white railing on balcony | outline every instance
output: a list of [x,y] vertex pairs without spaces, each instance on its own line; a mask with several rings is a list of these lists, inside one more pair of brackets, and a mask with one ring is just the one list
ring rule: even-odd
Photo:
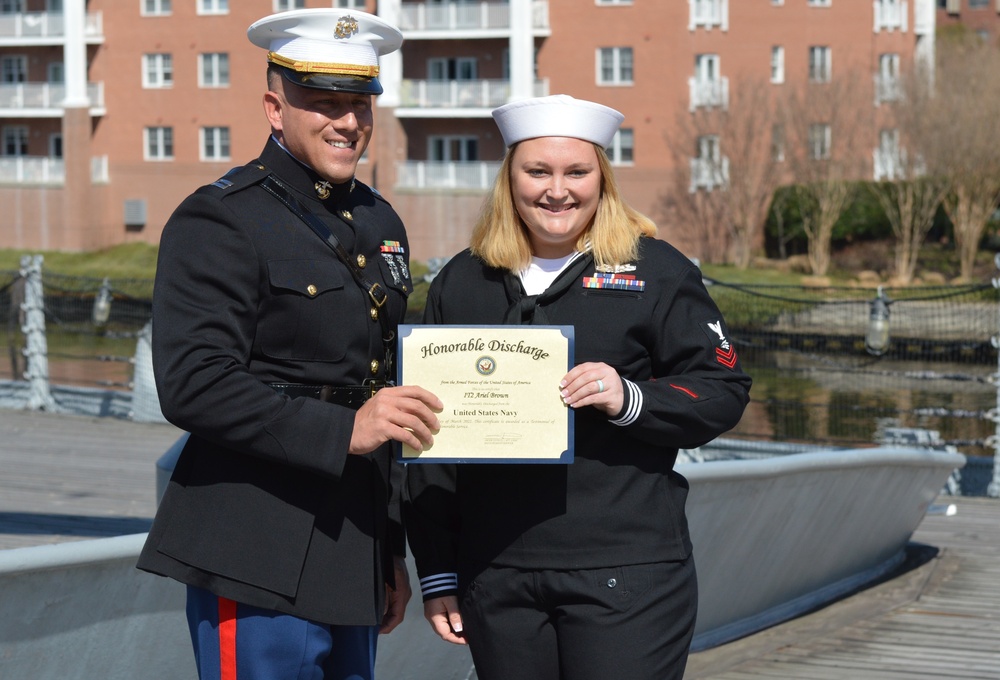
[[[56,111],[61,110],[66,94],[65,84],[60,83],[5,83],[0,85],[0,109],[44,109]],[[86,88],[91,107],[104,108],[103,83],[89,83]]]
[[500,162],[446,162],[424,161],[407,161],[397,164],[397,189],[422,189],[427,188],[450,189],[485,190],[490,188],[500,167]]
[[902,81],[899,77],[887,76],[876,74],[874,78],[875,102],[876,106],[882,103],[902,100],[904,96]]
[[703,158],[690,158],[690,192],[693,193],[700,189],[711,191],[716,188],[723,188],[728,185],[729,177],[729,157],[723,157],[719,160]]
[[0,184],[39,184],[62,185],[65,180],[65,169],[62,158],[47,157],[14,156],[10,157],[0,157]]
[[[0,39],[37,38],[62,38],[65,34],[64,14],[56,12],[31,12],[24,13],[0,14]],[[87,13],[85,19],[85,36],[89,38],[95,38],[103,36],[102,13]]]
[[718,107],[728,109],[729,93],[729,78],[725,77],[713,80],[700,80],[691,76],[689,83],[690,103],[689,107],[691,111],[704,107]]
[[908,26],[907,2],[904,0],[873,0],[874,12],[874,31],[877,32],[884,30],[891,31],[896,29],[906,33]]
[[[506,29],[510,27],[510,2],[453,2],[438,4],[403,2],[401,8],[399,27],[404,31],[446,30],[489,30]],[[532,27],[540,29],[549,29],[548,6],[546,0],[535,0],[532,4]]]
[[[507,103],[510,96],[511,86],[509,80],[453,80],[449,81],[431,80],[404,80],[402,84],[400,106],[411,108],[493,108]],[[546,96],[548,92],[548,79],[535,81],[533,89],[535,96]]]
[[914,0],[915,4],[914,9],[914,32],[918,35],[929,35],[933,33],[935,28],[937,7],[936,0]]

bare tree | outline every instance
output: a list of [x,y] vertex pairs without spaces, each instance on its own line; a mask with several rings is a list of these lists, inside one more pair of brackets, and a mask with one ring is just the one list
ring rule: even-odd
[[953,225],[962,279],[971,280],[977,250],[989,219],[1000,201],[1000,148],[996,141],[997,122],[1000,117],[1000,53],[994,47],[975,37],[964,40],[948,40],[939,45],[935,90],[929,116],[935,130],[927,152],[929,169],[950,178],[950,188],[943,205]]
[[[731,89],[725,106],[686,108],[678,114],[677,136],[669,141],[677,173],[669,202],[706,230],[703,234],[711,234],[713,245],[724,244],[724,261],[745,269],[763,243],[763,230],[771,198],[778,184],[778,171],[772,157],[771,129],[775,118],[774,105],[765,82],[741,78]],[[717,251],[707,260],[717,261]],[[708,221],[717,222],[709,227]]]
[[791,175],[795,182],[794,188],[808,245],[808,259],[813,275],[825,275],[830,265],[833,229],[855,194],[858,180],[869,176],[871,99],[865,95],[858,78],[843,77],[832,82],[812,83],[788,91],[782,111],[783,126],[786,132],[786,158]]
[[933,224],[937,210],[948,192],[949,179],[938,172],[928,172],[927,159],[935,136],[934,121],[931,111],[933,104],[930,74],[918,63],[912,72],[897,82],[881,82],[876,86],[893,101],[888,107],[888,115],[879,136],[879,146],[875,153],[876,181],[869,187],[884,211],[895,235],[893,274],[898,282],[905,285],[912,281],[917,267],[920,250]]

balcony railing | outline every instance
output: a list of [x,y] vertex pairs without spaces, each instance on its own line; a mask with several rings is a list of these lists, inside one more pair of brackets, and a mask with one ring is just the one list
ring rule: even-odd
[[47,157],[15,156],[11,157],[0,157],[0,184],[29,184],[62,185],[65,180],[65,169],[62,158]]
[[[0,14],[0,40],[7,39],[48,39],[61,38],[65,36],[65,26],[63,14],[56,12],[32,12],[24,13]],[[103,36],[102,13],[87,13],[85,19],[85,37],[90,38],[99,38]]]
[[882,30],[899,30],[906,33],[908,27],[907,1],[903,0],[873,0],[874,12],[874,29],[876,33]]
[[918,35],[928,35],[934,32],[936,21],[937,3],[933,0],[915,0],[914,13],[914,32]]
[[[404,80],[401,89],[401,106],[411,108],[493,108],[507,103],[511,92],[510,80],[469,80],[465,81],[453,80],[449,81],[427,80]],[[534,96],[546,96],[548,92],[548,80],[537,80],[534,85]]]
[[727,186],[729,181],[729,160],[726,156],[718,160],[703,158],[690,158],[690,192],[693,193],[700,189],[711,191],[716,188],[723,188]]
[[689,78],[690,110],[693,111],[698,108],[704,108],[718,107],[724,109],[728,109],[729,91],[729,81],[727,76],[713,80],[702,80],[692,77]]
[[[0,109],[38,109],[56,111],[61,111],[66,94],[65,84],[60,83],[5,83],[0,85]],[[104,109],[103,83],[88,83],[87,88],[87,94],[90,101],[90,107]]]
[[[404,31],[467,30],[501,30],[510,28],[510,2],[453,2],[438,4],[402,2],[399,28]],[[532,4],[532,26],[537,29],[549,29],[548,6],[546,0],[535,0]]]
[[[48,157],[16,156],[0,157],[0,185],[27,184],[61,186],[65,185],[65,165],[63,158]],[[108,156],[91,157],[90,175],[92,184],[105,184],[109,181]]]
[[446,162],[424,161],[407,161],[397,164],[397,189],[420,189],[431,188],[448,189],[485,190],[490,188],[500,167],[500,162]]

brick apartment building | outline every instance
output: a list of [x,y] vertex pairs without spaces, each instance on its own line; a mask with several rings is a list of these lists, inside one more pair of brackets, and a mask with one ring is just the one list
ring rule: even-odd
[[[728,89],[742,78],[761,78],[775,91],[804,82],[843,77],[857,78],[869,91],[873,119],[893,84],[921,57],[933,57],[936,22],[956,9],[950,0],[449,0],[0,0],[0,248],[91,250],[131,241],[157,242],[166,218],[186,194],[256,156],[268,135],[260,101],[264,88],[265,55],[245,38],[245,28],[256,19],[278,10],[335,6],[371,11],[402,28],[404,48],[384,61],[374,140],[358,174],[393,203],[409,228],[412,254],[417,261],[450,255],[465,246],[472,223],[504,150],[489,111],[511,99],[561,92],[618,107],[627,117],[609,152],[627,200],[660,223],[663,235],[683,249],[690,240],[684,225],[671,224],[661,205],[673,161],[667,145],[681,112],[728,105]],[[878,176],[878,156],[893,139],[883,130],[871,138],[872,176]],[[717,149],[691,148],[692,163],[713,162],[726,151],[723,139]]]

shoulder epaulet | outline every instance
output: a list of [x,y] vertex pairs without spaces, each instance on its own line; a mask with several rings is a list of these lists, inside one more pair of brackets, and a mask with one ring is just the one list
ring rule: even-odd
[[213,182],[207,186],[223,190],[227,192],[234,192],[257,183],[269,174],[268,170],[263,164],[258,161],[254,161],[245,165],[232,168],[225,175]]
[[355,180],[355,188],[360,187],[369,192],[376,198],[382,201],[388,205],[388,201],[383,197],[379,191],[372,187],[360,181]]

